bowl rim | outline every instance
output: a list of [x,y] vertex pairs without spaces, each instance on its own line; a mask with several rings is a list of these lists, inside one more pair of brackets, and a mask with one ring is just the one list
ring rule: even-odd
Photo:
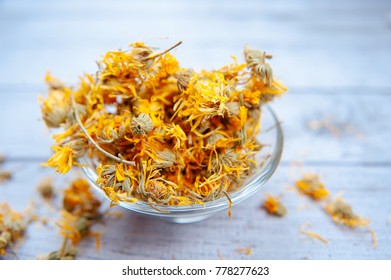
[[[267,182],[276,170],[281,158],[283,147],[284,137],[280,121],[275,113],[269,105],[265,104],[261,109],[266,109],[271,116],[274,122],[272,127],[276,134],[276,140],[274,144],[273,150],[265,165],[261,169],[259,174],[252,175],[251,179],[247,182],[245,186],[241,187],[235,192],[229,193],[230,199],[233,205],[240,203],[254,194]],[[224,196],[215,200],[206,202],[202,204],[195,204],[183,206],[174,206],[156,205],[157,208],[162,210],[159,211],[151,207],[147,202],[139,200],[136,202],[119,201],[118,205],[125,208],[139,213],[164,217],[164,216],[171,217],[177,214],[181,216],[184,214],[192,214],[196,215],[205,212],[211,213],[226,209],[229,207],[228,198]],[[105,194],[104,192],[95,182],[98,177],[95,169],[90,166],[88,156],[84,156],[78,160],[84,172],[94,189],[101,193],[107,199],[111,201]]]

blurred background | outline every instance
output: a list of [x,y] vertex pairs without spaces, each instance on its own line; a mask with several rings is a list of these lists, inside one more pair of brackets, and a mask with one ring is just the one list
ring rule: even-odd
[[[242,53],[245,45],[261,49],[274,55],[271,61],[275,75],[289,88],[287,95],[275,101],[271,105],[282,121],[285,134],[285,144],[282,162],[272,178],[263,189],[270,194],[283,194],[282,200],[289,210],[288,215],[281,219],[269,216],[260,208],[265,194],[261,192],[245,203],[234,207],[232,220],[222,214],[200,223],[188,225],[173,225],[122,210],[124,217],[116,221],[109,221],[102,228],[102,249],[96,253],[94,240],[84,240],[80,245],[80,259],[216,259],[222,256],[227,259],[389,259],[391,255],[391,140],[391,4],[389,0],[293,1],[185,1],[91,1],[0,0],[0,152],[8,158],[2,168],[13,172],[13,180],[0,185],[0,202],[7,202],[16,210],[24,210],[32,199],[36,199],[41,215],[55,215],[40,203],[36,193],[36,186],[42,177],[49,176],[61,180],[51,171],[38,166],[50,156],[51,137],[40,118],[38,94],[45,94],[44,77],[47,71],[69,84],[76,83],[83,72],[95,73],[97,60],[108,50],[126,49],[131,42],[140,41],[163,50],[181,39],[184,43],[173,52],[183,67],[213,69],[229,63],[232,54],[242,61]],[[300,161],[303,171],[317,173],[333,195],[342,192],[355,211],[372,221],[371,227],[378,235],[377,249],[371,247],[371,236],[364,230],[354,230],[335,225],[320,206],[297,194],[291,187],[300,176],[296,169],[291,165]],[[43,228],[32,225],[28,230],[27,238],[17,252],[20,259],[30,259],[58,248],[61,239],[55,226],[50,224]],[[299,227],[306,222],[312,223],[311,229],[329,240],[328,245],[299,234]],[[237,253],[237,247],[253,248],[251,256]]]

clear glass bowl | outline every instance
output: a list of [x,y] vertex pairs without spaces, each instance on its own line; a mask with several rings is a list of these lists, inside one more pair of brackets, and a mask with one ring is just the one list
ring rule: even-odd
[[[242,202],[258,191],[265,184],[275,171],[279,163],[281,157],[283,146],[283,135],[280,123],[277,117],[271,108],[267,105],[262,107],[261,126],[261,131],[257,138],[264,146],[262,150],[257,156],[258,166],[254,173],[245,180],[239,190],[229,193],[231,199],[233,203],[233,207]],[[158,211],[150,207],[147,202],[139,201],[134,203],[124,202],[120,202],[119,205],[132,211],[151,216],[155,216],[174,223],[189,223],[203,220],[221,211],[227,211],[228,207],[228,201],[225,196],[213,201],[207,202],[203,205],[177,206],[157,206],[165,212]],[[93,187],[108,199],[101,188],[95,182],[97,178],[97,174],[91,159],[84,157],[79,160],[83,167],[85,173]]]

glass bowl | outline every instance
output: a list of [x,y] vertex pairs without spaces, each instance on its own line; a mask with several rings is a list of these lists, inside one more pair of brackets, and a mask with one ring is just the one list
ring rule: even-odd
[[[283,135],[281,126],[277,117],[273,111],[268,105],[262,106],[261,123],[261,131],[257,138],[264,146],[261,152],[257,155],[256,160],[259,164],[253,174],[248,177],[237,191],[228,193],[234,206],[242,202],[257,192],[268,180],[272,176],[278,165],[281,157],[283,146]],[[132,211],[151,216],[158,217],[170,222],[179,223],[190,223],[203,220],[221,211],[227,211],[229,203],[225,196],[213,201],[207,202],[203,205],[199,204],[187,206],[159,206],[164,212],[158,211],[150,207],[148,203],[143,201],[139,201],[134,203],[120,201],[118,205]],[[85,156],[79,160],[82,167],[92,186],[105,197],[108,199],[101,188],[95,183],[98,176],[91,159]]]

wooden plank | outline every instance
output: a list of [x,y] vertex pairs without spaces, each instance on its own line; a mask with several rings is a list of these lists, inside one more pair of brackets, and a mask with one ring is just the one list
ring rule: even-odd
[[[80,242],[78,259],[218,259],[218,252],[227,259],[389,259],[391,255],[391,226],[386,222],[391,212],[389,168],[347,167],[321,167],[306,169],[319,173],[322,179],[333,195],[343,191],[347,200],[357,213],[372,220],[372,227],[377,233],[379,242],[377,250],[372,248],[370,234],[364,229],[353,230],[334,224],[322,209],[321,203],[316,203],[287,188],[298,175],[291,177],[295,170],[281,165],[270,181],[261,191],[244,203],[234,206],[232,220],[224,212],[199,223],[183,225],[171,224],[158,219],[150,218],[118,208],[112,209],[124,213],[123,217],[117,220],[112,218],[105,219],[105,223],[94,228],[102,232],[102,249],[96,253],[94,239],[87,239]],[[37,202],[37,211],[43,217],[50,217],[50,222],[47,228],[35,223],[28,228],[26,240],[17,252],[19,259],[31,259],[58,248],[61,239],[54,224],[58,213],[52,210],[38,198],[35,187],[42,177],[53,174],[51,170],[38,168],[36,163],[28,163],[28,167],[15,173],[14,180],[8,184],[0,186],[0,201],[7,201],[13,207],[19,210],[25,209],[32,198]],[[260,208],[265,192],[276,194],[283,194],[283,201],[290,213],[282,219],[269,216]],[[301,235],[299,231],[300,226],[308,221],[311,225],[309,229],[322,235],[330,241],[328,245]],[[234,250],[240,247],[253,247],[253,254],[249,256],[240,255]],[[57,175],[57,188],[64,188],[66,184],[60,181],[69,180],[69,176],[62,177]],[[9,163],[6,167],[12,169],[21,163]],[[62,199],[58,196],[57,203]]]
[[[303,89],[295,88],[285,96],[274,101],[271,105],[275,110],[282,122],[285,135],[285,143],[282,161],[287,162],[298,160],[320,164],[328,163],[351,164],[390,164],[391,154],[391,129],[389,104],[391,104],[391,95],[383,91],[378,92],[369,88],[362,90],[355,89],[351,90]],[[0,110],[2,118],[7,121],[0,122],[0,129],[2,133],[0,139],[0,152],[6,153],[12,158],[39,158],[43,160],[50,155],[50,147],[52,143],[49,132],[40,118],[39,103],[35,93],[31,92],[25,93],[20,92],[7,95],[6,93],[1,95]],[[308,129],[308,122],[321,120],[333,117],[333,124],[341,130],[341,135],[337,138],[325,129],[315,130]]]

